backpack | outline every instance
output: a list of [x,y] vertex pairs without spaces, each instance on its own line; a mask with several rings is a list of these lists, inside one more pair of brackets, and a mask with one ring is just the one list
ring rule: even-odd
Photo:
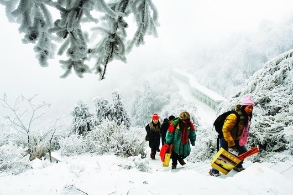
[[223,138],[223,134],[222,129],[224,122],[228,115],[232,114],[232,113],[236,115],[237,119],[235,126],[237,126],[239,124],[240,118],[239,114],[235,111],[231,110],[233,111],[228,111],[223,113],[217,117],[213,124],[215,126],[215,130],[216,130],[218,134],[218,138]]

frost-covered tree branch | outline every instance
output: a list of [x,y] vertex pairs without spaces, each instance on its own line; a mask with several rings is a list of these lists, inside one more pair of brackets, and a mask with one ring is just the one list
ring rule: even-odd
[[14,104],[10,104],[5,93],[1,99],[0,97],[0,103],[2,104],[3,108],[7,110],[7,115],[3,116],[11,126],[12,128],[16,130],[17,134],[20,133],[24,135],[27,140],[25,144],[28,148],[28,152],[30,155],[29,159],[31,160],[45,156],[46,153],[49,152],[49,156],[51,161],[51,151],[54,149],[52,145],[53,139],[55,134],[57,130],[63,126],[58,124],[60,117],[53,122],[50,122],[50,125],[39,130],[35,131],[34,125],[36,121],[40,119],[44,114],[43,110],[46,106],[50,107],[50,104],[43,102],[39,103],[35,103],[35,99],[36,95],[30,98],[27,98],[22,95],[19,95],[14,102]]
[[73,117],[72,127],[75,134],[81,135],[85,135],[94,128],[95,123],[95,119],[93,115],[89,112],[89,108],[83,101],[79,100],[74,107],[71,113],[71,114]]
[[[129,53],[134,45],[139,46],[144,43],[145,34],[157,36],[156,28],[158,24],[157,10],[151,0],[116,0],[112,2],[104,0],[0,0],[0,4],[4,5],[6,10],[6,15],[10,22],[14,22],[20,24],[19,33],[24,33],[23,43],[29,43],[34,44],[34,50],[40,65],[45,67],[49,65],[48,60],[54,58],[55,53],[61,56],[66,55],[68,60],[60,60],[61,67],[66,71],[60,77],[65,78],[74,70],[79,77],[83,77],[85,73],[91,73],[93,69],[104,79],[108,64],[115,59],[126,62],[126,47]],[[125,29],[129,26],[125,19],[134,15],[137,29],[134,37],[129,40]],[[89,37],[97,32],[101,33],[100,39],[95,43],[89,41]],[[95,64],[91,66],[87,64],[91,58],[95,59]]]
[[[46,106],[50,106],[50,104],[43,102],[39,104],[35,104],[33,101],[36,96],[36,95],[30,98],[26,98],[22,95],[19,95],[16,99],[13,105],[11,105],[8,101],[6,94],[4,94],[2,99],[0,97],[0,101],[3,107],[4,108],[8,110],[7,114],[3,118],[7,119],[14,128],[18,129],[19,132],[22,133],[27,136],[27,141],[29,145],[30,141],[30,135],[32,127],[33,122],[45,114],[43,112],[39,113],[41,109]],[[28,108],[24,108],[24,110],[21,106],[21,102],[24,102],[28,104]]]

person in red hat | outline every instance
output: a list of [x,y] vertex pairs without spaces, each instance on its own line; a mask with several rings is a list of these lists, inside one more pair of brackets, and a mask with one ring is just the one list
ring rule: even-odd
[[161,125],[159,121],[159,117],[160,118],[158,114],[153,114],[152,119],[152,120],[145,128],[147,133],[147,137],[149,142],[149,146],[151,149],[151,153],[150,155],[151,159],[155,159],[156,151],[160,152],[159,148],[160,144],[160,136],[161,138],[160,131]]
[[[227,116],[223,125],[222,130],[223,134],[223,138],[220,138],[220,147],[221,147],[228,151],[228,148],[232,148],[238,151],[238,156],[247,151],[246,145],[248,140],[248,135],[249,131],[250,123],[252,116],[253,108],[255,104],[254,101],[250,95],[248,95],[243,98],[243,100],[240,104],[236,105],[235,110],[238,114],[238,117],[237,115],[233,113]],[[238,172],[245,170],[246,169],[242,166],[243,162],[241,162],[232,170],[234,170]],[[219,176],[219,173],[216,169],[212,168],[208,173],[212,176]],[[239,121],[237,125],[237,119],[239,117]]]

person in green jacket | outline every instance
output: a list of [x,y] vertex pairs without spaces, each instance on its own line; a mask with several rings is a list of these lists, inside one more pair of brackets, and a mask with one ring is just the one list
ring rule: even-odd
[[176,169],[177,165],[177,160],[182,166],[186,164],[187,163],[183,160],[188,156],[189,156],[191,150],[190,143],[193,147],[195,144],[196,138],[196,134],[195,129],[193,124],[190,120],[190,115],[188,112],[184,111],[184,112],[180,113],[179,118],[174,119],[172,125],[170,125],[166,134],[166,144],[171,145],[172,143],[173,147],[173,148],[171,156],[172,160],[172,169]]

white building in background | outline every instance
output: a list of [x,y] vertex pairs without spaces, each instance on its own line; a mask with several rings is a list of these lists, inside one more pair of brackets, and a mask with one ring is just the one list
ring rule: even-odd
[[189,85],[190,90],[194,96],[196,98],[206,104],[213,109],[216,110],[218,105],[222,102],[226,100],[226,98],[225,98],[213,91],[203,86],[197,82],[194,76],[190,74],[185,72],[178,69],[172,69],[172,76],[180,80],[188,85]]

